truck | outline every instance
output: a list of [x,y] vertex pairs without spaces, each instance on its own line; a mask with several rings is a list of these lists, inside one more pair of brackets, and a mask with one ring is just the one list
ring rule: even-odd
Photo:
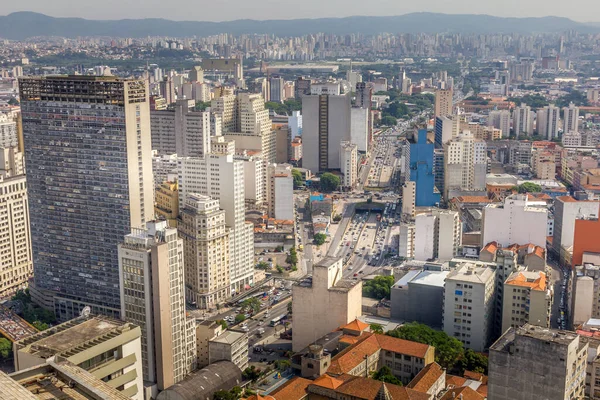
[[261,336],[264,334],[265,330],[265,329],[261,327],[262,328],[258,328],[257,333],[260,337]]

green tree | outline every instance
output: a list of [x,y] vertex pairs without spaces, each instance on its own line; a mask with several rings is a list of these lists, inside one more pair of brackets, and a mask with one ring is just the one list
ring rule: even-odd
[[367,281],[363,284],[363,294],[364,296],[380,300],[384,298],[390,298],[390,290],[394,283],[394,276],[376,276],[374,279]]
[[550,104],[544,96],[540,94],[529,94],[522,97],[511,97],[507,99],[519,105],[523,103],[535,109],[542,108]]
[[325,243],[327,237],[325,234],[321,233],[318,233],[314,235],[314,243],[318,246],[320,246]]
[[261,302],[258,298],[254,297],[252,297],[243,301],[241,305],[243,309],[250,310],[254,313],[256,313],[260,311],[261,306]]
[[573,90],[566,95],[561,97],[556,100],[555,105],[558,107],[568,107],[570,103],[574,103],[575,106],[588,106],[589,102],[587,98],[584,93],[577,90]]
[[265,270],[269,269],[269,264],[266,262],[262,261],[257,264],[256,268],[260,269]]
[[43,331],[49,328],[49,325],[45,323],[38,321],[33,321],[31,325],[35,327],[38,331]]
[[276,265],[276,269],[278,273],[282,273],[284,272],[284,268],[282,266],[278,265]]
[[381,125],[388,126],[395,126],[397,123],[397,119],[394,117],[390,115],[386,115],[382,117],[381,121]]
[[16,98],[12,97],[8,100],[8,104],[12,106],[15,106],[19,105],[19,101]]
[[227,390],[219,390],[213,394],[213,400],[239,400],[240,396]]
[[211,102],[208,102],[196,101],[194,109],[196,110],[194,111],[205,111],[206,109],[207,108],[211,106]]
[[488,370],[488,358],[484,355],[476,352],[471,349],[466,349],[463,355],[458,362],[457,366],[462,374],[465,370],[486,374],[487,374]]
[[511,188],[511,190],[515,190],[522,194],[527,193],[537,193],[542,191],[542,187],[541,186],[531,182],[526,182],[522,184]]
[[295,169],[292,170],[293,183],[294,189],[298,189],[300,187],[304,186],[305,183],[303,179],[302,174],[299,170]]
[[330,192],[334,191],[338,189],[341,183],[341,181],[339,177],[331,173],[326,173],[322,174],[320,178],[320,187],[322,191],[326,192]]
[[222,329],[225,330],[228,328],[228,325],[226,321],[221,319],[222,320],[217,320],[216,323],[220,325],[221,325]]
[[259,378],[261,374],[261,370],[257,368],[254,366],[249,366],[243,371],[242,375],[244,379],[248,380],[255,381]]
[[397,378],[394,376],[390,368],[386,366],[381,367],[379,370],[372,373],[372,379],[392,384],[400,386],[402,386],[402,382]]
[[297,253],[295,247],[292,247],[290,250],[289,254],[286,259],[286,263],[287,263],[293,266],[296,266],[298,261]]
[[370,323],[370,331],[378,334],[383,334],[383,325],[376,323],[372,323],[371,325]]
[[288,360],[285,359],[275,360],[275,368],[280,371],[284,371],[290,367],[291,366],[291,362]]
[[287,310],[289,314],[292,314],[293,310],[293,308],[292,301],[290,301],[287,305]]
[[450,371],[463,354],[463,346],[461,342],[455,338],[448,336],[445,332],[435,330],[423,324],[414,323],[405,324],[398,328],[385,333],[390,336],[413,341],[430,345],[435,347],[435,355],[436,361],[443,367]]
[[12,358],[12,344],[8,339],[4,338],[0,338],[0,358],[4,360],[11,358]]
[[245,315],[240,313],[241,314],[237,314],[234,320],[236,324],[241,322],[245,320],[246,319]]

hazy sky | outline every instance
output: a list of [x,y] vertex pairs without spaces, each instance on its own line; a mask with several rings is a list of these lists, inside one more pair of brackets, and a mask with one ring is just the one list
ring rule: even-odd
[[0,13],[5,15],[17,11],[33,11],[59,17],[66,16],[93,19],[113,19],[158,17],[175,20],[196,20],[219,21],[241,19],[283,19],[329,17],[341,17],[355,15],[397,15],[420,11],[524,17],[553,15],[566,17],[579,21],[600,21],[600,2],[596,0],[572,0],[567,3],[556,0],[504,0],[500,1],[480,0],[428,0],[412,1],[390,0],[303,0],[299,1],[283,0],[179,0],[172,1],[160,0],[78,0],[30,0],[10,1],[6,0],[0,9]]

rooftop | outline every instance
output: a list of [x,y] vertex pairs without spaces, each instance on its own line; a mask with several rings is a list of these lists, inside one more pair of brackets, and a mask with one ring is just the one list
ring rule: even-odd
[[411,381],[406,387],[422,392],[427,392],[438,380],[441,376],[445,374],[445,370],[437,363],[433,362],[422,369]]
[[542,341],[554,343],[559,345],[568,346],[572,341],[577,339],[578,337],[576,332],[566,331],[541,327],[528,324],[526,324],[516,329],[514,328],[509,328],[489,349],[502,352],[509,352],[509,346],[514,343],[518,336],[535,339]]
[[510,275],[505,284],[516,286],[529,288],[532,290],[545,291],[547,287],[547,278],[545,272],[533,271],[519,271]]
[[474,263],[468,262],[464,262],[464,263],[457,265],[456,269],[450,272],[446,279],[451,280],[461,281],[477,283],[485,283],[492,279],[495,273],[495,269],[488,266],[482,266]]
[[227,330],[217,337],[209,341],[211,342],[215,342],[225,344],[232,344],[238,341],[242,338],[248,335],[244,332],[231,330]]
[[278,400],[299,400],[306,396],[306,391],[308,386],[314,381],[299,377],[294,377],[283,385],[278,388],[270,394]]

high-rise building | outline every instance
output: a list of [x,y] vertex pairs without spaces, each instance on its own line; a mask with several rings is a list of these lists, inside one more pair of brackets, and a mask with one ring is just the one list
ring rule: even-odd
[[404,146],[403,155],[409,163],[409,167],[405,168],[410,175],[410,180],[416,182],[416,192],[415,203],[417,207],[426,206],[433,206],[441,201],[440,193],[435,188],[435,178],[433,172],[433,166],[434,142],[429,139],[426,129],[420,129],[411,136],[407,135],[407,142],[410,146]]
[[343,174],[342,185],[345,188],[349,189],[353,188],[356,184],[358,176],[358,152],[357,145],[351,142],[341,142],[340,158],[341,172]]
[[149,101],[147,83],[142,80],[127,80],[113,77],[77,76],[49,76],[45,77],[25,77],[20,80],[20,92],[29,196],[35,200],[30,205],[35,284],[31,296],[47,307],[52,307],[60,320],[70,319],[78,315],[83,307],[90,305],[93,312],[118,316],[121,308],[117,246],[132,227],[143,227],[146,221],[153,218],[154,210]]
[[502,137],[507,139],[510,135],[510,126],[511,118],[510,111],[506,110],[498,110],[490,112],[488,119],[488,126],[493,126],[493,127],[502,131]]
[[16,147],[18,145],[17,122],[9,118],[7,114],[0,114],[0,148]]
[[303,95],[307,95],[310,94],[312,81],[310,78],[306,78],[301,76],[296,79],[295,83],[294,96],[296,99],[300,99]]
[[399,228],[399,250],[398,255],[407,259],[413,259],[415,255],[415,223],[408,223],[401,222]]
[[161,96],[165,99],[167,104],[173,104],[176,100],[176,89],[175,82],[171,78],[166,76],[159,84],[159,91]]
[[458,137],[460,130],[460,118],[457,116],[439,116],[435,118],[435,143],[436,147],[442,147],[446,143],[454,138]]
[[568,107],[563,107],[563,114],[564,118],[563,127],[563,133],[570,132],[578,132],[579,114],[579,107],[577,107],[571,102]]
[[346,79],[349,83],[352,88],[356,87],[356,84],[362,82],[362,75],[361,73],[357,71],[352,71],[350,68],[350,70],[346,72]]
[[309,169],[314,173],[335,169],[340,169],[340,142],[351,140],[351,107],[349,94],[335,95],[322,94],[302,96],[303,133],[302,137],[303,143],[303,168]]
[[225,224],[232,230],[230,234],[230,280],[232,292],[238,292],[253,283],[254,269],[253,225],[245,222],[245,204],[244,169],[243,161],[234,159],[233,151],[228,154],[211,154],[203,158],[184,157],[179,160],[178,177],[180,205],[184,204],[188,195],[195,193],[208,196],[219,201],[219,205],[225,212]]
[[435,97],[434,116],[436,117],[452,115],[453,113],[453,89],[437,89],[435,93]]
[[29,279],[33,273],[33,269],[27,183],[23,162],[23,154],[17,151],[17,147],[0,147],[0,222],[0,235],[3,239],[0,244],[0,298],[6,298],[12,295],[18,290],[26,288]]
[[[367,146],[369,146],[372,141],[373,137],[373,114],[371,110],[372,102],[372,97],[373,91],[370,86],[363,82],[358,82],[355,87],[355,106],[361,108],[368,110],[368,127]],[[362,151],[359,144],[359,151]]]
[[537,111],[536,126],[537,134],[549,140],[551,140],[558,137],[559,124],[560,116],[560,109],[553,105],[549,105]]
[[184,257],[183,240],[178,237],[176,228],[169,228],[166,221],[153,221],[147,223],[147,229],[133,229],[119,246],[119,258],[121,301],[121,318],[141,327],[143,381],[156,383],[158,390],[163,390],[180,381],[194,369],[196,359],[195,348],[195,321],[186,319],[185,298]]
[[278,220],[294,220],[293,182],[292,170],[292,166],[288,164],[271,164],[268,168],[267,179],[268,185],[267,198],[269,217]]
[[444,145],[444,198],[448,201],[463,191],[484,191],[486,187],[487,161],[486,143],[485,141],[474,138],[470,131],[464,131],[455,139],[451,140]]
[[366,154],[369,148],[370,116],[371,110],[368,108],[351,107],[351,142],[357,145],[357,150]]
[[551,309],[553,301],[553,289],[551,284],[548,280],[546,273],[538,271],[530,271],[525,270],[515,272],[508,277],[503,286],[502,327],[501,332],[505,332],[510,328],[516,328],[528,323],[534,325],[549,328],[550,324]]
[[210,153],[211,133],[210,116],[210,112],[193,111],[195,101],[184,99],[176,101],[175,108],[170,110],[152,111],[150,115],[151,125],[152,149],[157,151],[158,155],[175,154],[184,157],[202,157],[206,154]]
[[413,181],[408,181],[403,184],[402,190],[402,214],[406,215],[410,218],[414,218],[416,214],[415,202],[416,192],[416,183]]
[[586,364],[588,356],[588,343],[580,338],[575,332],[563,331],[525,324],[524,326],[507,330],[489,349],[488,398],[496,400],[550,400],[583,399],[586,381]]
[[284,90],[285,82],[283,78],[278,76],[274,76],[269,78],[269,97],[267,101],[282,103],[285,98]]
[[570,196],[560,196],[555,198],[554,207],[554,229],[553,234],[552,247],[556,254],[559,255],[561,260],[571,259],[570,255],[573,250],[575,231],[575,224],[577,219],[593,218],[597,218],[599,213],[600,205],[598,201],[580,201]]
[[415,220],[415,225],[414,258],[421,261],[426,261],[432,259],[436,259],[445,261],[450,260],[457,255],[462,242],[462,230],[460,218],[458,212],[448,210],[434,209],[430,212],[416,215]]
[[194,82],[203,83],[204,81],[204,71],[201,66],[195,66],[189,71],[188,75],[188,79],[190,82]]
[[520,106],[516,107],[513,113],[513,129],[516,139],[523,135],[529,136],[533,135],[533,128],[534,116],[535,114],[531,111],[531,107],[523,103]]
[[230,291],[230,229],[226,225],[226,211],[219,208],[219,201],[206,196],[192,193],[186,197],[178,227],[180,235],[183,239],[185,254],[185,263],[186,299],[201,309],[211,309],[225,301],[229,297]]

